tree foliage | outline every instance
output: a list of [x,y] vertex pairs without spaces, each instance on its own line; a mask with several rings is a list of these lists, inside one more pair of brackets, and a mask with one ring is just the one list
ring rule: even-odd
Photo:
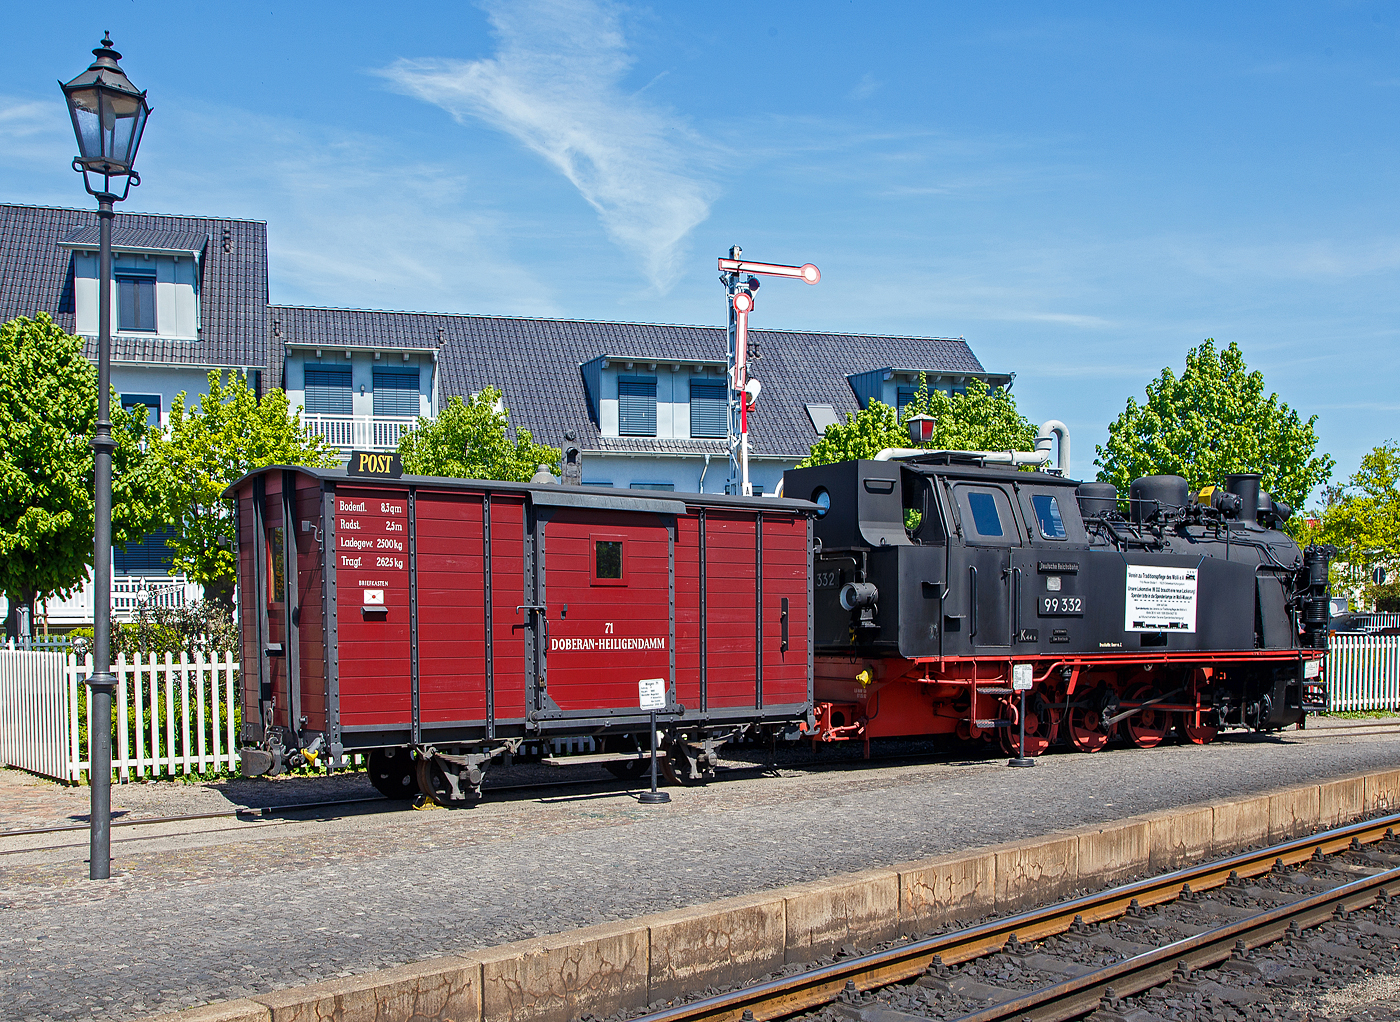
[[879,401],[872,401],[867,408],[847,414],[846,421],[830,425],[799,467],[828,464],[855,459],[870,459],[885,448],[909,448],[912,443],[904,425],[910,416],[924,413],[936,418],[933,440],[920,446],[933,450],[1033,451],[1038,429],[1017,411],[1013,397],[1001,388],[990,388],[982,379],[968,379],[966,392],[950,395],[928,389],[926,376],[921,374],[919,390],[900,416],[895,409]]
[[1218,352],[1212,338],[1187,352],[1185,372],[1178,378],[1168,366],[1146,388],[1146,401],[1140,405],[1130,396],[1124,411],[1109,427],[1108,444],[1097,447],[1098,479],[1115,484],[1125,495],[1132,480],[1143,475],[1174,474],[1186,477],[1193,491],[1222,480],[1230,473],[1260,472],[1262,488],[1299,509],[1313,488],[1329,479],[1335,461],[1325,454],[1317,456],[1316,415],[1305,421],[1273,392],[1266,395],[1262,373],[1248,370],[1240,347],[1234,342]]
[[495,388],[487,388],[466,400],[453,395],[435,419],[424,421],[401,436],[398,448],[405,472],[412,474],[490,480],[529,481],[541,463],[558,472],[561,458],[560,449],[536,443],[528,429],[516,428],[514,440],[510,437],[509,411],[503,405],[501,392]]
[[[60,329],[46,313],[32,319],[21,317],[0,325],[0,520],[0,584],[12,607],[31,605],[35,598],[69,594],[85,580],[93,563],[95,467],[93,447],[98,408],[96,368],[82,354],[83,340]],[[114,398],[111,411],[113,436],[117,445],[113,453],[113,541],[119,548],[142,538],[159,519],[160,501],[145,450],[149,435],[144,407],[125,412]]]
[[[1400,457],[1400,446],[1393,439],[1375,448],[1362,458],[1358,471],[1342,486],[1325,489],[1319,540],[1337,546],[1339,553],[1332,566],[1332,582],[1342,591],[1360,595],[1363,601],[1389,604],[1395,597],[1395,582],[1400,579]],[[1370,577],[1374,567],[1383,567],[1388,577],[1387,585],[1375,586]]]
[[174,566],[204,586],[208,597],[230,606],[235,568],[233,552],[234,524],[230,504],[222,493],[233,482],[254,469],[271,465],[333,466],[338,461],[333,452],[292,413],[283,390],[272,389],[259,400],[241,375],[214,371],[209,374],[209,392],[187,409],[183,392],[172,405],[167,434],[153,445],[165,488],[167,514],[177,536],[168,542],[174,552]]

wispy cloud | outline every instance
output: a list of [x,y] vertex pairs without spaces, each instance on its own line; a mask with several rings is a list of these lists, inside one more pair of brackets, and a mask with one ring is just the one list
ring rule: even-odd
[[[498,213],[473,207],[469,198],[474,191],[459,169],[445,163],[408,158],[390,143],[355,132],[306,122],[190,103],[171,113],[159,132],[149,132],[142,151],[148,168],[140,195],[127,204],[136,208],[161,208],[188,214],[245,216],[268,221],[270,272],[274,302],[437,311],[548,315],[557,311],[553,290],[511,257],[511,230]],[[208,169],[220,167],[217,197],[211,206]],[[490,265],[490,273],[463,272],[464,268]],[[201,161],[191,164],[189,152],[201,153]]]
[[866,72],[848,94],[849,98],[859,100],[868,99],[878,91],[883,83],[875,79],[872,74]]
[[512,4],[494,0],[485,7],[498,41],[497,54],[484,59],[402,59],[378,72],[399,91],[443,108],[462,123],[475,119],[509,135],[556,167],[596,210],[610,238],[642,259],[643,270],[659,292],[667,291],[679,276],[685,238],[708,214],[718,188],[694,168],[709,163],[710,148],[681,118],[643,98],[644,89],[630,92],[621,87],[632,62],[616,8],[587,0],[539,0]]

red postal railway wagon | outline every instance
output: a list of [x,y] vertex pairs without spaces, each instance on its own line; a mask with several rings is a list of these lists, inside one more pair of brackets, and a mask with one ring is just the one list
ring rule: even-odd
[[659,725],[668,772],[684,781],[712,774],[715,746],[747,733],[784,730],[812,719],[812,506],[804,501],[696,495],[631,494],[596,488],[415,477],[383,478],[322,469],[269,467],[233,483],[244,673],[243,772],[252,775],[366,751],[377,788],[396,798],[420,789],[441,802],[471,802],[489,762],[529,741],[592,735],[633,766],[650,738],[649,716],[638,707],[638,681],[664,678],[668,702]]

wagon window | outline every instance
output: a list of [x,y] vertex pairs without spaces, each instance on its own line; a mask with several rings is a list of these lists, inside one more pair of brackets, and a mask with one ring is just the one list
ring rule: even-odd
[[1059,540],[1066,540],[1066,532],[1056,497],[1052,495],[1040,494],[1031,496],[1031,502],[1036,515],[1042,537],[1046,539]]
[[269,605],[282,603],[285,581],[284,563],[282,550],[283,538],[283,528],[279,526],[268,530],[267,541],[267,551],[270,569],[267,575],[269,588],[268,597]]
[[994,496],[990,492],[971,491],[967,496],[977,532],[982,536],[997,537],[1004,535]]
[[614,540],[595,540],[595,578],[601,581],[618,580],[623,579],[623,571],[622,542]]

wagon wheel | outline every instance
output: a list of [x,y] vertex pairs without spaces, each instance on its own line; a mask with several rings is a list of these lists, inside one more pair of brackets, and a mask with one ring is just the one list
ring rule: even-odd
[[1070,710],[1068,721],[1069,739],[1076,749],[1090,753],[1099,751],[1105,747],[1109,739],[1109,735],[1103,725],[1103,717],[1099,710],[1091,707],[1075,707]]
[[702,786],[714,777],[713,769],[702,769],[697,753],[689,744],[678,739],[666,738],[663,742],[661,748],[666,754],[664,758],[659,759],[658,766],[672,784],[687,786]]
[[459,780],[458,789],[465,798],[452,799],[453,790],[452,785],[437,757],[419,756],[416,765],[417,788],[434,803],[445,808],[456,808],[474,805],[479,796],[479,790]]
[[639,742],[633,736],[632,741],[635,750],[614,750],[627,753],[636,752],[637,758],[605,763],[604,768],[620,780],[627,782],[637,781],[649,772],[649,762],[643,755]]
[[[1153,705],[1139,710],[1121,722],[1128,741],[1138,748],[1151,748],[1159,745],[1171,730],[1174,715]],[[1155,691],[1150,682],[1140,682],[1129,689],[1123,698],[1125,702],[1141,702],[1155,697]]]
[[419,790],[415,768],[410,751],[405,748],[374,749],[369,754],[368,771],[371,782],[378,791],[388,799],[411,799]]
[[649,762],[641,759],[632,759],[630,760],[609,762],[604,764],[605,769],[615,777],[626,782],[633,782],[643,777],[649,770]]
[[[1024,755],[1029,758],[1041,755],[1050,746],[1050,739],[1046,733],[1049,729],[1048,716],[1037,715],[1028,705],[1026,720],[1026,747]],[[1010,756],[1022,758],[1018,712],[1019,708],[1019,699],[1008,705],[1003,702],[1003,715],[1014,723],[1011,726],[999,729],[1002,748]]]

